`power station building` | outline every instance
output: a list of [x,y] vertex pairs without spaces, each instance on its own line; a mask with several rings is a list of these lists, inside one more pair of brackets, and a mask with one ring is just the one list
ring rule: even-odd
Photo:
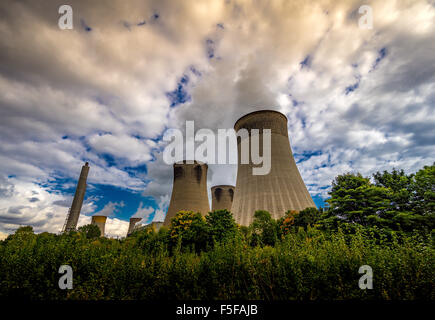
[[135,226],[138,222],[142,220],[142,218],[136,218],[132,217],[131,219],[130,217],[129,227],[127,232],[127,236],[128,236],[132,233],[133,233]]
[[[263,110],[247,114],[239,119],[234,126],[236,132],[243,128],[249,131],[249,137],[238,138],[237,145],[239,159],[235,191],[231,209],[237,224],[248,226],[253,220],[255,210],[267,210],[275,220],[280,218],[289,210],[295,210],[299,211],[309,207],[316,207],[304,183],[297,167],[291,150],[289,141],[286,116],[280,112],[269,110]],[[263,141],[263,129],[271,129],[271,169],[267,175],[253,175],[253,168],[258,166],[253,163],[250,156],[249,163],[241,164],[241,146],[245,139],[251,138],[251,129],[259,129],[259,142]],[[260,142],[260,154],[263,154],[263,146]]]
[[225,209],[229,211],[231,211],[232,204],[234,196],[234,191],[235,187],[231,185],[216,185],[211,188],[212,204],[212,211],[221,210]]
[[207,177],[208,165],[198,161],[188,161],[184,160],[173,164],[173,185],[171,199],[163,226],[169,226],[173,217],[175,217],[176,213],[182,210],[187,210],[201,213],[201,214],[205,215],[210,211],[207,189]]
[[85,194],[86,190],[86,184],[87,178],[89,171],[89,165],[87,161],[82,167],[72,204],[67,216],[63,229],[64,232],[69,232],[67,231],[75,230],[77,225]]
[[92,216],[91,224],[96,225],[99,227],[101,235],[100,233],[100,235],[102,238],[105,234],[105,226],[107,218],[107,216],[93,215],[95,216]]

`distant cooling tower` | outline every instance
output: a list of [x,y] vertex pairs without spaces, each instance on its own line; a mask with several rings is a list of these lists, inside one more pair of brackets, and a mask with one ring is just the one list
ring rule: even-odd
[[77,185],[75,193],[72,204],[62,231],[68,231],[75,230],[76,228],[83,202],[86,190],[86,182],[89,170],[88,161],[82,168],[80,176]]
[[234,195],[234,191],[235,187],[231,185],[217,185],[211,188],[212,202],[212,211],[221,210],[225,209],[229,211],[231,211],[232,204]]
[[154,221],[151,223],[154,228],[156,232],[159,231],[163,224],[163,222],[159,221]]
[[97,225],[99,227],[102,238],[105,234],[105,225],[107,218],[107,216],[92,216],[92,219],[91,224]]
[[129,228],[128,229],[127,236],[131,234],[134,230],[136,223],[137,223],[143,219],[141,218],[130,218]]
[[178,162],[173,165],[174,170],[174,174],[172,194],[167,214],[164,222],[164,226],[169,226],[173,217],[181,210],[188,210],[196,212],[201,212],[201,214],[205,215],[210,211],[207,190],[207,175],[208,165],[199,161],[195,161],[191,164],[186,163],[186,161]]
[[238,224],[248,226],[253,220],[253,216],[256,210],[268,210],[274,219],[282,217],[287,210],[295,210],[299,211],[309,207],[316,207],[302,179],[297,167],[290,147],[287,126],[287,120],[286,116],[279,112],[270,110],[263,110],[250,113],[240,118],[235,124],[234,128],[236,132],[245,127],[250,133],[252,129],[260,129],[260,156],[263,152],[262,140],[263,142],[262,129],[271,129],[271,171],[266,175],[253,175],[252,169],[255,165],[252,162],[250,157],[250,164],[241,164],[241,144],[243,140],[239,138],[237,142],[239,160],[235,192],[232,207],[232,212],[236,221]]

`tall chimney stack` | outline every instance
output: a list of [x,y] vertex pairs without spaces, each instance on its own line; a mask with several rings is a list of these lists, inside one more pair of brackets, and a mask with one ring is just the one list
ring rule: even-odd
[[66,232],[77,229],[76,228],[82,206],[86,190],[86,183],[89,170],[89,165],[87,161],[83,167],[82,165],[81,173],[77,185],[75,193],[71,207],[69,212],[67,218],[66,222],[64,226],[64,231]]

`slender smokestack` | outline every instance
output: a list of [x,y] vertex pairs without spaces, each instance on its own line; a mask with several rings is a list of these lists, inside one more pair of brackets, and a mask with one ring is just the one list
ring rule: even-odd
[[105,233],[105,225],[107,218],[107,216],[92,216],[92,219],[91,224],[97,225],[99,227],[101,235],[99,236],[103,237]]
[[[249,164],[240,163],[241,153],[241,145],[247,138],[238,139],[238,150],[239,160],[235,193],[232,208],[232,212],[237,223],[241,225],[248,225],[253,221],[253,217],[256,210],[267,210],[275,220],[282,217],[288,209],[299,211],[309,207],[316,207],[304,183],[297,167],[290,147],[288,133],[286,116],[280,112],[269,110],[263,110],[247,114],[238,120],[234,127],[236,132],[243,128],[248,130],[251,135],[251,129],[260,129],[260,142],[263,138],[262,129],[271,129],[271,168],[269,173],[265,175],[253,175],[253,165],[251,158]],[[263,154],[263,146],[260,144],[260,154]]]
[[88,161],[82,168],[80,176],[78,181],[76,190],[72,204],[64,227],[64,231],[76,230],[76,228],[83,202],[86,190],[86,182],[89,170]]
[[129,228],[128,229],[127,236],[131,234],[133,231],[136,224],[137,223],[143,219],[141,218],[130,218]]
[[233,200],[234,192],[235,187],[231,185],[217,185],[211,188],[212,202],[212,211],[221,210],[225,209],[229,211],[231,211],[232,204]]

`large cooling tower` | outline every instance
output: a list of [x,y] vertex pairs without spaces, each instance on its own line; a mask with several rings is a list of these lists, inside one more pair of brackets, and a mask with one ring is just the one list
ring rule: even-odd
[[128,229],[127,236],[131,234],[134,230],[136,223],[137,223],[143,219],[141,218],[130,218],[129,228]]
[[103,237],[105,233],[105,225],[107,218],[107,216],[97,216],[93,215],[92,218],[91,224],[97,225],[99,227],[101,235],[99,235]]
[[261,165],[254,165],[250,155],[248,164],[241,164],[241,146],[246,138],[238,138],[237,144],[239,160],[235,192],[232,207],[232,212],[237,224],[248,226],[253,220],[253,216],[256,210],[268,210],[274,219],[282,217],[287,210],[295,210],[299,211],[309,207],[316,207],[302,179],[297,167],[290,147],[287,126],[287,117],[280,112],[269,110],[263,110],[250,113],[240,118],[235,124],[234,128],[236,132],[245,127],[250,134],[252,129],[259,129],[260,156],[263,152],[263,138],[262,129],[271,129],[271,169],[267,175],[253,175],[253,167],[261,167]]
[[212,211],[221,210],[225,209],[229,211],[231,211],[232,204],[234,195],[234,191],[235,187],[231,185],[216,185],[211,188],[212,202]]
[[167,214],[164,222],[164,226],[169,226],[173,217],[181,210],[188,210],[201,213],[201,214],[205,215],[210,211],[207,190],[207,175],[208,165],[199,161],[195,161],[190,164],[185,161],[174,163],[174,174],[172,194]]
[[77,186],[71,207],[69,212],[64,226],[63,231],[75,230],[76,228],[83,202],[86,189],[86,182],[89,170],[88,162],[87,161],[83,167],[82,165],[81,173],[78,181]]

